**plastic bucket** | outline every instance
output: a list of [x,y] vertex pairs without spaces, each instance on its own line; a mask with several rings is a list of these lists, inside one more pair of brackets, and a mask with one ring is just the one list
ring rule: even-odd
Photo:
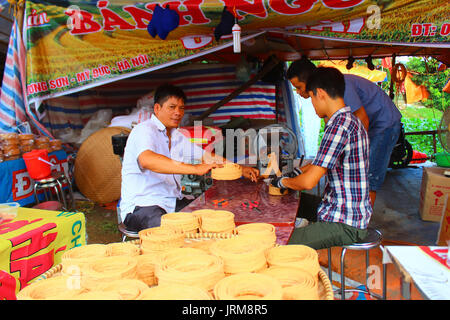
[[20,204],[16,202],[12,202],[8,203],[0,203],[0,222],[2,222],[4,220],[9,220],[14,219],[17,215],[18,207],[20,207]]
[[23,158],[28,172],[32,179],[37,180],[45,178],[51,176],[51,165],[48,157],[48,153],[46,149],[35,149],[35,150],[23,154]]
[[436,164],[440,167],[450,167],[450,154],[443,152],[441,153],[439,153],[435,154],[435,160]]

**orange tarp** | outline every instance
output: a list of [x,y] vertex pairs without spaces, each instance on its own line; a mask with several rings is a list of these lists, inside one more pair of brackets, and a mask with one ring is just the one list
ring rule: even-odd
[[411,73],[408,72],[404,82],[406,93],[406,102],[409,104],[420,101],[425,100],[429,97],[429,94],[425,87],[426,86],[421,85],[419,86],[414,83],[411,78],[412,77]]
[[378,70],[371,70],[364,66],[354,65],[349,71],[346,67],[347,61],[345,60],[328,60],[326,61],[321,61],[319,66],[328,67],[333,67],[338,69],[344,74],[352,74],[363,77],[373,82],[382,82],[386,77],[386,72]]
[[448,93],[450,93],[450,79],[444,87],[442,91]]

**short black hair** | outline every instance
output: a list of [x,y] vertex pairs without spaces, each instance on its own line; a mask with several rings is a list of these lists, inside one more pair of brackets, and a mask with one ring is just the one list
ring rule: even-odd
[[310,76],[307,81],[306,86],[306,91],[312,91],[316,96],[317,92],[317,89],[320,88],[324,90],[330,97],[334,99],[339,98],[343,98],[345,90],[345,83],[344,76],[338,69],[331,67],[318,67]]
[[302,57],[302,58],[291,63],[286,73],[286,75],[289,80],[295,78],[293,77],[297,77],[299,81],[304,82],[306,83],[309,76],[315,71],[317,67],[307,58],[306,57]]
[[161,105],[165,103],[170,97],[175,97],[183,100],[183,102],[186,102],[186,96],[182,89],[178,87],[171,84],[166,83],[161,85],[155,90],[154,99],[154,103],[157,103]]

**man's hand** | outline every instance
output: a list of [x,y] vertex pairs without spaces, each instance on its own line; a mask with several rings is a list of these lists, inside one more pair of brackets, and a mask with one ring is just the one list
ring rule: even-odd
[[276,177],[270,180],[271,185],[277,188],[281,189],[282,193],[286,188],[281,181],[287,177],[280,176],[282,177]]
[[257,179],[259,175],[259,170],[256,168],[244,166],[242,166],[242,173],[245,178],[249,179],[253,182],[257,182]]

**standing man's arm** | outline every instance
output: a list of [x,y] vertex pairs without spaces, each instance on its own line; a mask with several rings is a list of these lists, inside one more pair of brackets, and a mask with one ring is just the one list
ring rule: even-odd
[[369,128],[369,119],[364,107],[365,106],[362,106],[354,112],[353,113],[354,115],[360,119],[364,126],[367,132]]
[[[352,113],[357,117],[361,120],[361,121],[366,130],[367,131],[368,131],[369,125],[369,119],[365,110],[363,106],[362,105],[359,109]],[[326,116],[324,119],[326,125],[329,119]]]
[[[369,122],[369,118],[367,114],[366,110],[361,100],[360,94],[356,86],[357,79],[362,78],[360,77],[352,78],[348,75],[344,75],[345,82],[345,86],[344,101],[346,105],[350,107],[353,114],[360,119],[367,132],[370,124]],[[362,79],[358,81],[365,81],[365,79]]]

